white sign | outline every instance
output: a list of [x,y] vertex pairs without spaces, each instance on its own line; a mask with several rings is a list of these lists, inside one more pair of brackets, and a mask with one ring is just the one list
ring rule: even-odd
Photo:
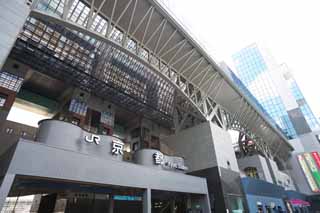
[[156,165],[163,165],[164,163],[164,156],[161,152],[157,152],[153,154],[154,162]]
[[94,143],[98,145],[100,144],[100,136],[93,134],[92,133],[90,138],[87,136],[85,136],[85,141],[88,143]]
[[112,143],[112,151],[111,149],[112,154],[117,155],[123,155],[123,153],[124,143],[122,141],[118,140],[113,140]]
[[187,167],[182,164],[184,163],[179,163],[171,162],[170,159],[160,152],[155,152],[153,155],[154,163],[157,165],[161,165],[169,168],[174,169],[185,171],[189,169]]

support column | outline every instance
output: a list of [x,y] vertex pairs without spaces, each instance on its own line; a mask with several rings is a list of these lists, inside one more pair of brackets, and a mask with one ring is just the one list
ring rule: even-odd
[[27,17],[30,12],[30,7],[27,3],[27,1],[15,0],[8,1],[1,1],[0,8],[0,24],[1,28],[0,41],[0,69],[1,69],[11,50],[15,42],[17,37],[25,22]]
[[151,213],[151,189],[149,188],[145,190],[143,196],[143,213]]
[[211,208],[209,194],[205,194],[207,195],[204,195],[202,202],[204,212],[211,212]]
[[0,212],[1,210],[2,209],[6,199],[10,191],[12,185],[14,181],[15,175],[16,174],[6,174],[3,179],[0,188]]
[[170,205],[170,211],[171,213],[175,213],[175,200],[173,200],[175,199],[171,200]]
[[109,200],[108,213],[113,213],[114,211],[114,202],[112,194],[111,194],[109,198]]

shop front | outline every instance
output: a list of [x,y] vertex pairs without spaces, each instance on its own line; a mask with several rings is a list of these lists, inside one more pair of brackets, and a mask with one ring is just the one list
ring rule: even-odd
[[246,198],[249,210],[249,212],[270,213],[276,213],[287,212],[287,208],[284,201],[284,197],[285,193],[284,188],[267,182],[252,178],[242,178],[242,182],[243,188]]
[[185,174],[187,168],[184,164],[183,158],[166,155],[157,150],[151,149],[142,149],[134,153],[132,160],[124,159],[124,150],[125,144],[120,140],[112,136],[92,134],[75,125],[66,122],[54,120],[45,120],[40,122],[36,141],[20,139],[18,143],[1,154],[1,167],[2,182],[0,190],[0,206],[8,209],[19,206],[19,200],[23,200],[26,195],[35,197],[29,207],[41,212],[89,212],[99,212],[103,211],[110,212],[172,212],[173,208],[177,212],[209,212],[210,207],[206,179]]

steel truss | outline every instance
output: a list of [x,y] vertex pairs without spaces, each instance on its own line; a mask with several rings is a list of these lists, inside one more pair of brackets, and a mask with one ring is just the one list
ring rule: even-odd
[[[46,27],[55,25],[55,31],[60,32],[58,38],[53,32],[53,37],[48,41],[57,41],[56,48],[41,48],[34,34],[24,42],[30,45],[37,41],[36,47],[44,52],[53,54],[59,62],[67,62],[72,65],[74,69],[80,68],[82,79],[78,84],[89,88],[97,93],[103,89],[101,82],[107,83],[111,89],[110,96],[114,96],[119,88],[123,97],[118,98],[120,103],[123,98],[128,105],[134,104],[128,100],[138,100],[139,104],[135,104],[137,111],[143,105],[147,105],[153,115],[159,114],[157,118],[170,120],[172,116],[174,125],[178,130],[200,121],[212,121],[222,128],[239,130],[254,140],[259,148],[265,153],[279,156],[283,153],[292,150],[281,133],[275,129],[247,99],[243,94],[236,89],[214,62],[176,22],[161,7],[155,0],[90,0],[86,1],[74,0],[36,0],[33,5],[30,16],[45,22]],[[217,102],[216,98],[220,93],[224,84],[230,85],[241,98],[238,112],[230,112]],[[75,41],[74,48],[66,48],[58,54],[57,49],[64,49],[59,46],[62,40]],[[155,73],[148,87],[149,77],[143,77],[145,71],[151,76]],[[129,78],[131,82],[123,86],[124,80]],[[93,81],[98,86],[91,89]],[[71,76],[78,72],[69,72]],[[175,96],[183,97],[175,100]],[[131,71],[126,72],[127,67]],[[134,77],[129,73],[135,73]],[[157,25],[154,24],[157,19]],[[148,93],[151,90],[155,92]],[[145,10],[141,11],[144,6]]]

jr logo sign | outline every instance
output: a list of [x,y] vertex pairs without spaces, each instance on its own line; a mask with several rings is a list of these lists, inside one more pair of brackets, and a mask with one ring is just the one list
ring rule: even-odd
[[87,136],[85,136],[85,141],[88,143],[94,143],[98,145],[100,144],[100,137],[97,135],[92,134],[91,137]]

